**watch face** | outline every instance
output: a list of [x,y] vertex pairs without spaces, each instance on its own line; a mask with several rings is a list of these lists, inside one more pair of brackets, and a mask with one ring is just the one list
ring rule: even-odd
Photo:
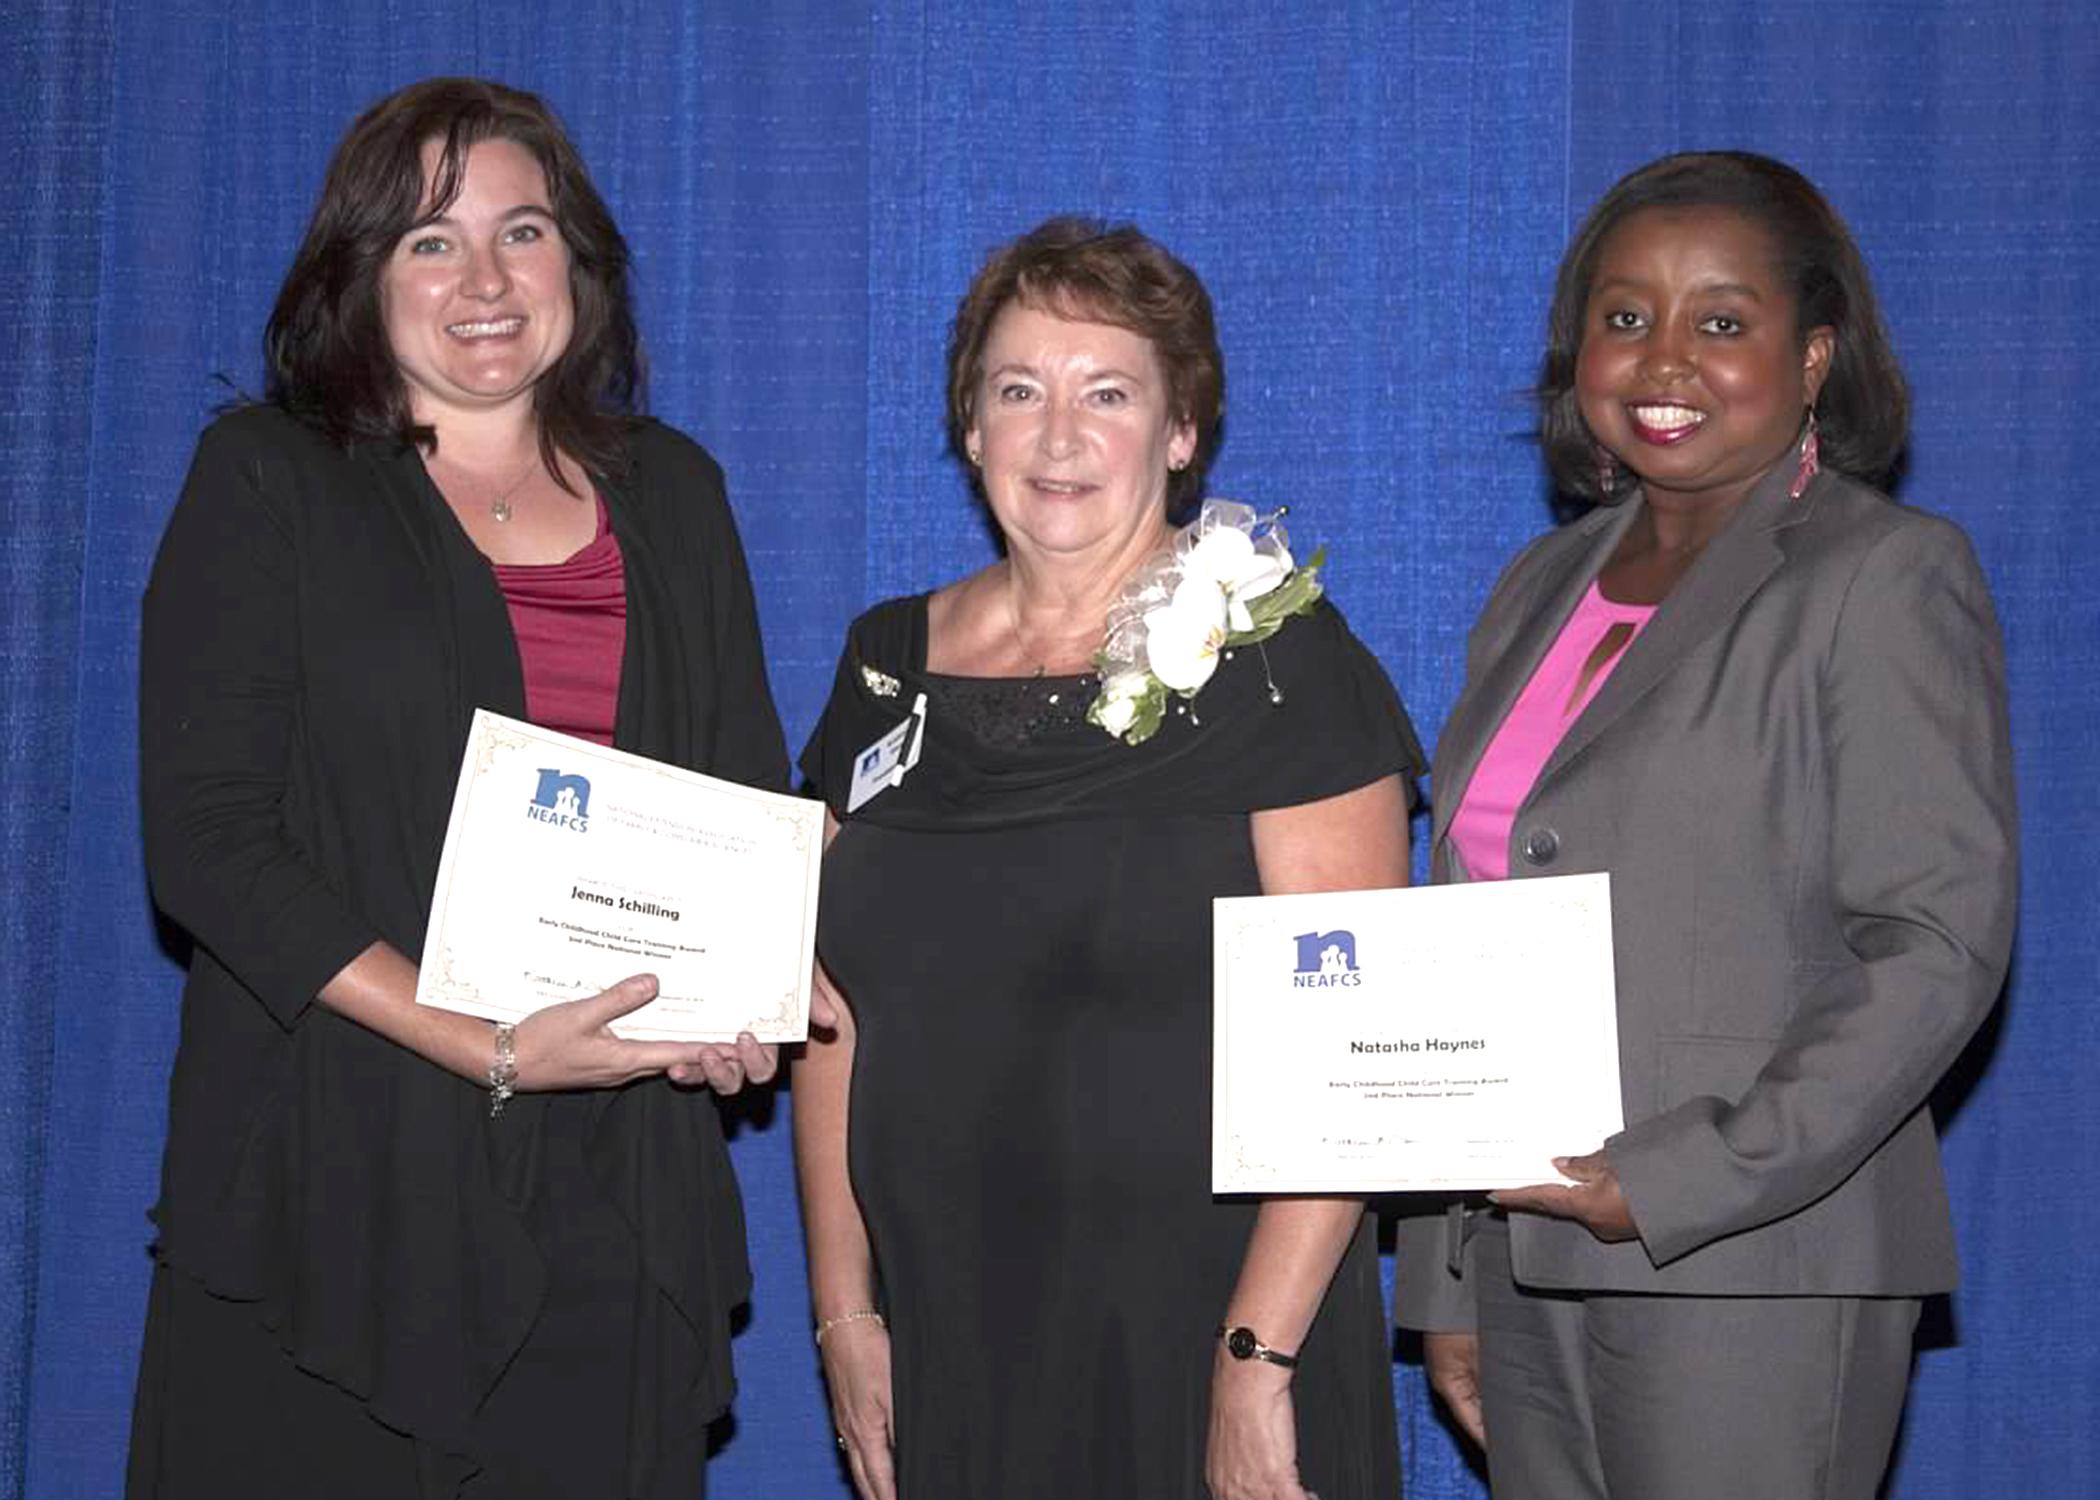
[[1259,1347],[1257,1337],[1251,1329],[1243,1326],[1231,1330],[1227,1335],[1226,1346],[1229,1353],[1236,1359],[1245,1360],[1252,1358]]

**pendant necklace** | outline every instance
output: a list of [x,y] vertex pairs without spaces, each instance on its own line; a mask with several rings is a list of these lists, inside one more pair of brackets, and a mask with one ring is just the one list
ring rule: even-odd
[[[491,518],[499,524],[509,522],[515,514],[512,498],[542,465],[542,457],[535,451],[534,456],[509,484],[505,486],[487,502],[486,509]],[[464,478],[471,477],[461,470],[459,477]]]
[[[1046,677],[1050,657],[1031,647],[1023,631],[1018,604],[1010,574],[1006,600],[1010,634],[1021,651],[1023,662],[1034,660],[1033,670],[1029,675],[1030,682],[1039,682]],[[1060,702],[1061,692],[1054,690],[1047,694],[1046,701],[1052,705]]]
[[497,523],[506,523],[512,519],[514,513],[511,498],[541,465],[540,455],[536,451],[533,459],[513,482],[492,499],[488,506],[489,513]]

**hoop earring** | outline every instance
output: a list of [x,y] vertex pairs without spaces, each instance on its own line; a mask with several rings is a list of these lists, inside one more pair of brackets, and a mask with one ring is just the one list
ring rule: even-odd
[[1800,442],[1798,463],[1795,475],[1788,490],[1789,501],[1800,499],[1820,471],[1818,422],[1815,410],[1812,405],[1808,411],[1804,432]]

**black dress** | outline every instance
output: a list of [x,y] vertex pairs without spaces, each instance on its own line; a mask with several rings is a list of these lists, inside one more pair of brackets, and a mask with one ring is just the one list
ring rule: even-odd
[[[877,606],[853,626],[830,704],[802,763],[844,825],[826,858],[819,946],[858,1021],[849,1124],[851,1177],[870,1233],[892,1340],[901,1500],[1092,1496],[1201,1500],[1215,1330],[1232,1292],[1258,1202],[1214,1199],[1209,1188],[1211,898],[1260,891],[1247,815],[1338,794],[1422,765],[1414,734],[1382,671],[1329,606],[1289,624],[1262,649],[1242,648],[1150,742],[1131,748],[1084,721],[1090,679],[965,680],[925,674],[926,602],[922,596]],[[1399,1486],[1388,1347],[1368,1218],[1344,1259],[1306,1343],[1295,1387],[1302,1475],[1323,1500],[1396,1496]],[[844,808],[854,755],[901,718],[922,689],[930,708],[924,759],[903,781],[848,817]]]

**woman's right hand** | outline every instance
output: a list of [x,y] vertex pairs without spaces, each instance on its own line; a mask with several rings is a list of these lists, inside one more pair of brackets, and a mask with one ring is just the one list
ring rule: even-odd
[[710,1058],[710,1049],[703,1044],[619,1039],[608,1024],[652,1001],[658,993],[658,979],[642,973],[623,980],[594,995],[574,1001],[553,1004],[533,1012],[515,1026],[516,1088],[522,1092],[616,1087],[640,1078],[672,1071],[699,1071]]
[[886,1327],[876,1319],[864,1318],[835,1324],[826,1331],[820,1351],[836,1433],[861,1500],[896,1500],[890,1337]]
[[1479,1380],[1479,1342],[1477,1334],[1428,1332],[1423,1335],[1425,1370],[1429,1383],[1457,1423],[1476,1446],[1485,1449],[1486,1438]]

